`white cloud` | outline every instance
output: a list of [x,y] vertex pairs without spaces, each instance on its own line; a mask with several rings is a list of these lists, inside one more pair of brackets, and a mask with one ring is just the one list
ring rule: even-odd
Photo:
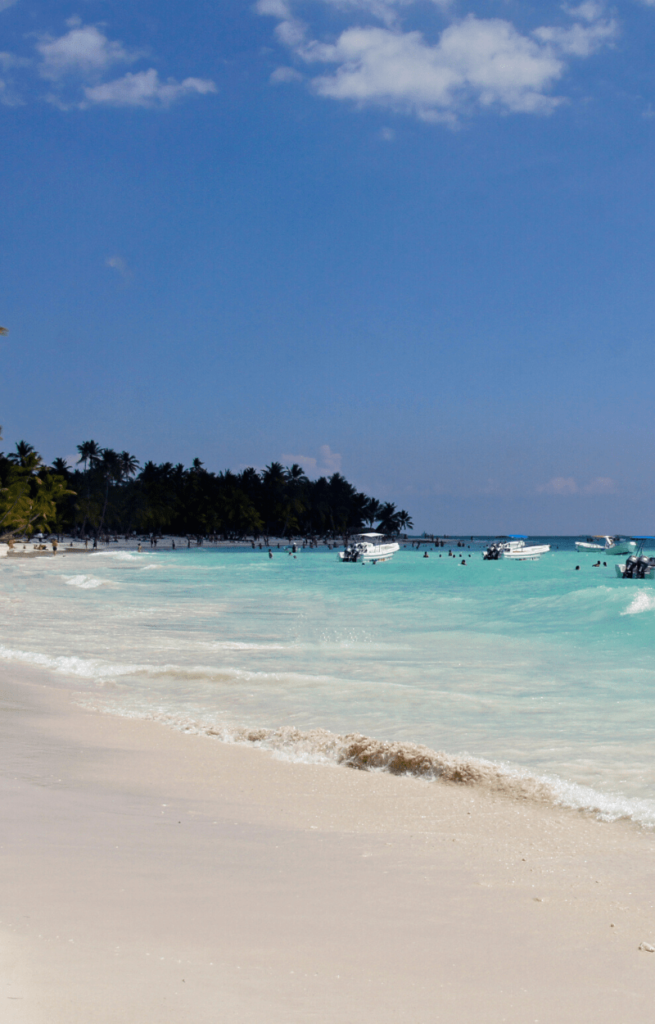
[[332,452],[330,446],[326,444],[320,447],[318,457],[314,457],[302,455],[283,454],[280,459],[285,465],[289,466],[295,463],[301,466],[308,475],[331,475],[340,471],[341,467],[342,457],[340,454]]
[[18,0],[0,0],[0,11],[4,10],[15,4]]
[[536,493],[558,495],[573,495],[577,494],[592,495],[612,494],[616,492],[616,483],[610,478],[599,476],[580,488],[573,477],[554,477],[545,484],[537,486]]
[[[613,20],[597,21],[593,24],[585,25],[577,23],[568,28],[554,27],[542,27],[535,30],[534,36],[545,44],[552,44],[560,53],[580,57],[586,57],[597,51],[600,47],[614,39],[618,33],[618,24]],[[581,5],[584,7],[593,5]]]
[[482,21],[472,16],[447,28],[436,45],[430,47],[419,32],[399,33],[380,28],[347,29],[333,46],[317,45],[306,50],[305,58],[339,64],[335,74],[314,79],[314,87],[321,96],[373,102],[393,107],[410,109],[424,119],[447,115],[475,99],[484,107],[499,105],[510,111],[549,112],[561,101],[543,93],[562,73],[562,61],[533,41],[520,35],[509,23],[497,19]]
[[146,71],[134,73],[128,72],[120,79],[83,89],[86,100],[85,105],[129,106],[138,107],[166,107],[180,98],[194,93],[203,95],[217,92],[214,82],[206,79],[190,78],[178,82],[171,78],[166,81],[160,80],[157,71],[152,68]]
[[124,283],[128,283],[131,279],[132,275],[126,260],[122,256],[116,255],[107,258],[105,262],[106,266],[117,271]]
[[619,32],[615,21],[604,19],[602,5],[594,0],[564,10],[575,22],[566,26],[542,26],[527,34],[520,33],[511,22],[498,18],[479,18],[471,14],[448,25],[433,44],[418,30],[403,30],[397,15],[411,6],[411,0],[322,0],[334,7],[362,9],[384,24],[347,26],[335,41],[325,42],[311,37],[308,27],[294,16],[292,0],[259,0],[258,11],[278,18],[277,39],[308,64],[334,65],[334,70],[316,75],[310,85],[319,95],[362,105],[372,104],[412,113],[425,120],[452,121],[470,107],[494,108],[504,112],[550,114],[565,98],[551,95],[553,86],[563,77],[571,58],[584,58],[611,42]]
[[603,494],[614,494],[617,490],[615,482],[610,478],[602,477],[598,477],[586,485],[583,490],[585,494],[590,494],[594,495]]
[[76,18],[67,23],[72,26],[68,32],[59,38],[42,37],[36,48],[42,56],[42,62],[39,70],[42,77],[55,81],[69,74],[76,74],[85,76],[97,75],[116,63],[133,61],[137,55],[129,53],[120,42],[112,41],[96,26],[92,25],[83,26]]
[[[22,102],[13,90],[10,78],[15,68],[33,67],[41,77],[51,83],[50,92],[43,98],[57,108],[67,111],[95,106],[167,107],[184,96],[209,94],[217,91],[213,81],[197,77],[188,77],[180,81],[172,77],[162,81],[156,68],[126,73],[121,78],[109,78],[117,65],[131,63],[144,57],[144,52],[128,48],[120,41],[110,39],[101,24],[85,25],[77,16],[65,22],[67,31],[57,37],[41,35],[35,39],[36,61],[17,57],[9,53],[0,53],[0,70],[4,71],[0,84],[0,105]],[[275,10],[278,14],[286,8],[279,1]],[[118,264],[108,264],[118,270]]]
[[279,67],[273,71],[270,77],[270,81],[275,84],[292,82],[302,80],[302,76],[296,69],[289,67]]
[[554,477],[547,483],[536,488],[538,493],[559,495],[568,495],[577,494],[579,489],[575,480],[571,477]]
[[324,472],[333,473],[339,472],[341,468],[342,456],[331,451],[330,446],[326,444],[320,447],[319,469],[323,468]]
[[292,20],[292,15],[290,5],[286,0],[258,0],[256,7],[257,11],[261,14],[275,17],[281,20]]

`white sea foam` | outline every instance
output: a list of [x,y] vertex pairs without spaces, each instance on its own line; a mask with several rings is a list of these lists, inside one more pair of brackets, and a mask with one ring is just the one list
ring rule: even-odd
[[379,771],[437,782],[479,787],[515,799],[549,803],[593,814],[600,820],[607,822],[627,820],[646,828],[655,828],[655,800],[630,799],[619,794],[605,793],[547,775],[537,775],[517,766],[434,750],[420,744],[376,739],[359,733],[339,734],[321,728],[301,730],[294,727],[258,728],[211,722],[180,713],[132,708],[110,703],[84,693],[75,696],[79,705],[105,713],[154,721],[180,731],[215,738],[222,742],[252,746],[269,751],[276,757],[295,763],[329,765],[367,771]]
[[288,645],[272,643],[271,644],[228,641],[215,641],[204,644],[208,649],[215,650],[237,651],[260,650],[266,651],[287,649]]
[[623,615],[631,615],[638,614],[649,611],[655,610],[655,595],[654,595],[642,589],[634,598],[626,610],[621,613]]
[[180,665],[172,663],[154,664],[109,662],[102,659],[62,655],[57,656],[11,648],[0,644],[0,660],[30,664],[61,674],[84,679],[97,683],[105,683],[108,679],[133,678],[141,677],[154,681],[180,683],[184,685],[195,682],[220,684],[224,683],[251,682],[278,684],[282,678],[291,683],[322,682],[331,682],[330,677],[317,675],[309,677],[300,673],[259,672],[227,666],[218,668],[206,665]]
[[143,559],[143,554],[142,554],[118,550],[120,551],[102,551],[92,552],[90,556],[96,558],[101,557],[106,558],[110,558],[117,561],[137,561]]
[[74,576],[63,576],[63,578],[66,582],[66,585],[73,586],[83,589],[94,589],[103,585],[103,581],[91,575],[76,575]]

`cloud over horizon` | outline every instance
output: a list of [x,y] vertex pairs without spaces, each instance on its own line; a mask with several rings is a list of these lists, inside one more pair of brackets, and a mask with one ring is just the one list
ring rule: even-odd
[[581,487],[577,483],[573,477],[559,477],[553,478],[545,484],[536,487],[536,493],[565,496],[578,495],[602,495],[613,494],[617,492],[616,485],[613,479],[606,477],[598,477]]
[[339,453],[332,452],[329,445],[325,444],[319,448],[319,457],[300,455],[283,454],[280,459],[287,465],[299,464],[307,474],[315,474],[319,476],[326,475],[330,475],[340,472],[341,468],[342,457]]

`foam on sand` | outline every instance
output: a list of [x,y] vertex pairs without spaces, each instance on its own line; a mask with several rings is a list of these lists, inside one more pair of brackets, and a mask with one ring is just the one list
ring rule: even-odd
[[617,794],[608,794],[554,777],[534,774],[520,767],[469,756],[436,751],[420,744],[378,739],[358,733],[340,734],[323,729],[300,730],[294,727],[258,728],[202,722],[185,715],[161,711],[129,710],[84,694],[76,694],[76,702],[89,709],[122,716],[156,721],[180,731],[213,737],[225,743],[254,746],[269,751],[277,758],[297,763],[330,765],[370,772],[380,772],[481,789],[523,801],[551,804],[587,812],[606,822],[628,820],[647,828],[655,827],[655,801],[628,798]]

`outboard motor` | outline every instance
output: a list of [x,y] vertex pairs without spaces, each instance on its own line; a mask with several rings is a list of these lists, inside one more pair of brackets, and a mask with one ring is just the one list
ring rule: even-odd
[[626,561],[625,568],[623,574],[623,578],[630,578],[628,579],[638,578],[638,558],[634,555],[630,555]]
[[493,543],[483,552],[483,560],[498,560],[500,556],[501,550],[501,545],[497,543]]
[[637,579],[643,579],[650,575],[651,567],[650,559],[644,555],[638,558],[637,569]]

